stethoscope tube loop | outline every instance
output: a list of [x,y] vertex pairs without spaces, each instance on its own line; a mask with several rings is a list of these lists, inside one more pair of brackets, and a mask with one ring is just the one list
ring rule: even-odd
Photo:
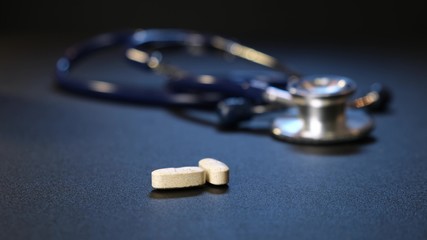
[[132,41],[135,31],[125,31],[123,32],[104,34],[94,37],[82,43],[77,44],[67,48],[63,56],[56,62],[55,76],[59,86],[77,93],[88,95],[90,96],[148,104],[172,106],[187,106],[214,107],[218,101],[224,98],[221,94],[214,94],[216,93],[206,94],[177,93],[170,91],[145,88],[112,83],[107,81],[75,78],[70,75],[70,71],[77,62],[87,56],[97,51],[107,48],[122,45],[128,48],[132,46]]

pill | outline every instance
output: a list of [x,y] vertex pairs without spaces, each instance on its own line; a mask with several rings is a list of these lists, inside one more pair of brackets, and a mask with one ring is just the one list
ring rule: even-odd
[[205,170],[206,172],[206,181],[214,185],[223,185],[228,183],[229,181],[229,169],[227,165],[222,162],[215,159],[210,158],[206,158],[199,161],[199,167]]
[[154,170],[151,174],[152,178],[152,187],[156,189],[163,189],[182,188],[198,186],[205,184],[206,181],[205,172],[202,168],[198,167],[181,167],[179,168],[166,168]]

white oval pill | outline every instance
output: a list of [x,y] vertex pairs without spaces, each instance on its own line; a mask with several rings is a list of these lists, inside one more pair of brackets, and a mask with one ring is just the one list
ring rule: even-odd
[[152,178],[152,187],[158,189],[164,189],[181,188],[197,186],[203,185],[206,181],[205,172],[202,168],[198,167],[181,167],[179,168],[166,168],[154,170],[151,174]]
[[229,169],[227,165],[222,162],[215,159],[210,158],[206,158],[199,161],[199,167],[200,167],[206,171],[206,181],[212,184],[217,185],[223,185],[228,183],[229,181]]

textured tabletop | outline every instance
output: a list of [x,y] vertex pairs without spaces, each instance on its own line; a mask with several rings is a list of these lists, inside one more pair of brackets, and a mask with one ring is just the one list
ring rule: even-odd
[[[329,146],[301,146],[276,140],[268,133],[269,117],[260,117],[239,131],[221,132],[215,126],[216,116],[209,111],[167,109],[159,107],[114,102],[82,97],[59,90],[53,84],[54,63],[67,46],[87,36],[69,36],[42,35],[38,36],[2,36],[0,40],[0,239],[203,239],[427,239],[427,109],[424,105],[427,100],[427,55],[425,49],[402,49],[395,46],[382,47],[317,45],[255,42],[254,46],[271,53],[300,71],[307,73],[331,73],[349,76],[357,82],[360,90],[367,89],[370,83],[377,81],[387,84],[394,92],[394,99],[388,112],[374,115],[376,126],[369,139],[360,142]],[[195,165],[201,159],[207,157],[217,158],[230,166],[230,182],[228,187],[205,186],[200,188],[171,191],[152,191],[150,174],[154,169]],[[82,76],[95,76],[126,81],[144,78],[156,80],[157,76],[152,76],[121,62],[122,58],[109,55],[78,70]],[[200,66],[209,69],[209,63],[200,62]]]

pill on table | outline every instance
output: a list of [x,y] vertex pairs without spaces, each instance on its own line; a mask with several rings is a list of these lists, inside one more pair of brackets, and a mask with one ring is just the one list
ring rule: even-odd
[[199,167],[200,167],[206,171],[206,181],[214,185],[223,185],[228,183],[229,181],[229,169],[227,165],[220,161],[210,158],[206,158],[199,161]]
[[151,174],[152,178],[152,187],[156,189],[164,189],[181,188],[199,186],[205,184],[206,181],[205,172],[202,168],[198,167],[181,167],[179,168],[166,168],[154,170]]

